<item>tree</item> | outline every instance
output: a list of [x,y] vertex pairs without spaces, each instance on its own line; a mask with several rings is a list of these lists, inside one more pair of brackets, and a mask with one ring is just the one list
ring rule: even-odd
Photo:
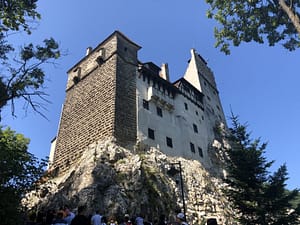
[[247,131],[247,126],[240,124],[236,116],[232,116],[232,127],[228,139],[230,143],[231,147],[228,151],[228,159],[227,166],[228,176],[225,181],[229,185],[224,191],[228,197],[232,205],[238,212],[236,219],[242,224],[252,225],[257,224],[263,225],[276,224],[299,224],[300,208],[300,203],[295,208],[291,202],[296,199],[298,194],[298,190],[286,191],[287,170],[285,165],[281,166],[272,176],[268,171],[273,163],[273,161],[268,161],[264,155],[267,144],[265,143],[260,144],[260,139],[251,140],[250,135]]
[[[45,39],[43,45],[39,45],[35,46],[31,43],[24,46],[21,49],[18,57],[13,58],[9,57],[11,52],[15,52],[14,47],[8,43],[7,38],[10,33],[22,29],[30,35],[32,29],[30,26],[35,20],[40,19],[40,15],[36,10],[36,4],[37,0],[22,0],[18,1],[14,0],[4,0],[0,2],[0,17],[1,21],[0,26],[0,62],[3,66],[3,68],[0,72],[0,110],[9,102],[11,103],[12,111],[12,115],[15,115],[15,100],[20,98],[25,101],[25,108],[31,107],[35,111],[42,115],[41,109],[43,106],[40,100],[47,101],[45,97],[47,94],[43,91],[43,87],[45,76],[42,66],[48,63],[54,63],[52,60],[60,57],[60,52],[58,44],[53,38]],[[39,99],[37,101],[35,97]]]
[[[0,0],[0,61],[1,65],[0,76],[0,110],[10,102],[12,109],[12,115],[15,115],[15,99],[23,99],[26,107],[30,107],[35,111],[43,115],[40,109],[44,107],[40,100],[47,101],[45,97],[47,94],[43,91],[45,76],[43,66],[49,63],[54,63],[54,60],[61,56],[58,44],[53,38],[45,39],[42,45],[34,45],[30,43],[20,47],[20,51],[16,51],[13,45],[8,42],[10,35],[16,35],[20,32],[26,32],[29,36],[34,28],[30,26],[40,19],[40,14],[36,11],[37,5],[37,0]],[[26,192],[32,189],[39,178],[43,175],[46,162],[43,160],[38,160],[35,156],[28,152],[29,139],[25,138],[22,134],[18,134],[8,128],[3,130],[0,124],[0,218],[1,224],[7,225],[14,224],[19,224],[17,220],[21,210],[20,201]]]
[[284,0],[249,0],[243,1],[233,0],[229,1],[217,0],[205,0],[211,6],[207,12],[208,18],[213,18],[218,22],[220,26],[215,28],[216,47],[220,47],[220,50],[226,54],[230,54],[229,45],[239,46],[241,42],[250,42],[252,41],[260,43],[268,42],[270,46],[274,46],[277,43],[282,43],[285,48],[291,51],[294,50],[300,46],[300,1]]
[[36,181],[43,175],[46,162],[44,161],[39,161],[37,158],[27,151],[28,149],[29,139],[25,138],[22,134],[18,134],[14,131],[8,128],[4,129],[0,128],[0,198],[0,220],[2,225],[18,224],[17,220],[21,212],[20,203],[21,198],[24,197],[24,193],[25,193],[33,188]]

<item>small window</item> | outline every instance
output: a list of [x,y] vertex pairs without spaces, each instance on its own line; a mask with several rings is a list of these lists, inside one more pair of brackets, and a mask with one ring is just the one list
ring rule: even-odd
[[198,147],[198,150],[199,156],[203,158],[203,152],[202,148]]
[[208,95],[207,98],[210,102],[211,100],[211,99]]
[[163,110],[159,107],[157,107],[157,115],[161,117],[163,116],[162,111]]
[[193,124],[193,129],[195,133],[198,133],[198,129],[196,124]]
[[173,146],[172,142],[172,138],[168,137],[166,137],[166,142],[168,147],[172,148]]
[[154,130],[150,128],[148,128],[148,136],[149,138],[154,140],[155,139]]
[[149,109],[149,102],[147,100],[143,99],[143,108],[147,109],[148,111]]
[[188,110],[188,106],[186,102],[185,104],[184,102],[185,110]]
[[199,115],[198,111],[195,111],[196,115],[198,116]]
[[202,120],[204,120],[204,116],[201,116]]
[[195,153],[195,147],[193,143],[190,143],[190,146],[191,152]]
[[221,111],[220,107],[217,105],[216,106],[219,111]]

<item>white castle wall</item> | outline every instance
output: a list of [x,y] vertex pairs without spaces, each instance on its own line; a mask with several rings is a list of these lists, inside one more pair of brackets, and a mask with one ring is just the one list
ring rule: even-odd
[[[189,74],[190,82],[199,83],[192,86],[200,89],[204,96],[203,103],[204,110],[198,106],[181,94],[177,94],[172,98],[153,86],[153,82],[146,80],[141,76],[137,76],[137,134],[137,139],[147,145],[156,147],[166,154],[172,156],[181,156],[188,159],[194,159],[200,161],[207,167],[213,166],[208,156],[208,146],[211,145],[214,139],[214,128],[217,122],[225,122],[224,116],[215,83],[210,81],[215,79],[211,76],[209,80],[206,77],[198,75],[199,69],[196,62],[191,61],[187,71]],[[160,104],[160,98],[174,107],[171,109],[163,108],[162,104]],[[154,130],[155,140],[148,138],[148,128]],[[166,137],[172,138],[173,148],[167,146]],[[149,111],[143,107],[143,100],[149,100]],[[156,107],[162,107],[162,117],[157,114]],[[159,97],[159,99],[150,99],[149,92]],[[194,143],[195,152],[191,151],[190,143]],[[198,132],[194,132],[193,123],[197,126]],[[198,153],[201,147],[203,156]],[[187,104],[188,109],[185,108],[185,104]],[[210,70],[207,68],[205,72]],[[212,73],[208,75],[213,76]]]

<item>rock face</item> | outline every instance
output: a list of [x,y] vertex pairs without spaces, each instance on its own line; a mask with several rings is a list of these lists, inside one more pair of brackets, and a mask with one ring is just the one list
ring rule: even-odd
[[[65,173],[56,177],[49,178],[34,191],[27,194],[23,201],[23,205],[29,209],[48,209],[52,208],[56,209],[65,204],[67,204],[74,209],[81,205],[87,205],[88,213],[92,214],[95,209],[100,209],[102,214],[119,218],[128,213],[133,216],[138,214],[142,214],[149,220],[153,222],[163,213],[168,216],[169,222],[174,219],[175,211],[183,208],[180,177],[178,169],[178,161],[182,169],[183,187],[186,210],[187,217],[189,224],[200,224],[208,218],[216,218],[220,224],[234,224],[230,220],[230,216],[233,212],[228,206],[228,202],[222,194],[221,189],[223,185],[219,177],[210,175],[208,171],[203,168],[200,162],[181,158],[169,157],[154,148],[145,148],[145,146],[137,146],[133,152],[117,145],[114,140],[106,140],[89,145],[84,151],[81,158]],[[170,172],[172,165],[177,167],[174,174]]]

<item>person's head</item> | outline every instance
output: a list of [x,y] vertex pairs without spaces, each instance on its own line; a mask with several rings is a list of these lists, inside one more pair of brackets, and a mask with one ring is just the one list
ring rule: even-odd
[[101,216],[101,222],[103,223],[107,223],[107,219],[104,215],[102,218]]
[[68,205],[64,205],[63,209],[65,213],[66,217],[67,216],[70,214],[69,206]]
[[124,218],[126,222],[130,220],[130,218],[129,214],[125,214],[124,217]]
[[79,206],[78,209],[78,214],[80,214],[80,215],[84,214],[85,210],[85,206]]
[[114,216],[110,216],[109,221],[110,224],[116,223],[114,222],[116,221]]
[[64,215],[64,212],[62,211],[58,211],[56,215],[56,218],[59,219],[63,219]]
[[176,218],[177,220],[183,222],[181,221],[185,221],[185,215],[182,213],[178,213],[176,216]]

